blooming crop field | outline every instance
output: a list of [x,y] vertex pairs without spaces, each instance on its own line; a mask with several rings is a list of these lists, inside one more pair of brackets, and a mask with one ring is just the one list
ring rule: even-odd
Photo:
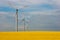
[[26,32],[28,31],[22,32],[23,31],[19,32],[0,32],[0,40],[60,40],[60,32],[50,32],[46,31],[48,32],[37,31],[33,32],[35,31]]

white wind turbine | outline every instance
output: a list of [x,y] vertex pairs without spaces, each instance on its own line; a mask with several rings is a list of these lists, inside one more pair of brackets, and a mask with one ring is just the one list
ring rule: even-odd
[[[25,32],[27,30],[28,32],[28,26],[31,20],[30,21],[31,16],[25,16],[23,12],[22,14],[22,17],[21,22],[23,22],[24,30]],[[26,25],[27,25],[27,26],[26,27]]]
[[[18,9],[23,8],[21,9],[28,7],[27,5],[23,5],[25,4],[23,3],[19,0],[8,0],[7,2],[9,6],[10,6],[16,9],[16,29],[18,33]],[[24,25],[24,29],[25,31],[25,27]],[[25,26],[25,21],[24,24]],[[24,17],[24,19],[25,19],[25,18]]]

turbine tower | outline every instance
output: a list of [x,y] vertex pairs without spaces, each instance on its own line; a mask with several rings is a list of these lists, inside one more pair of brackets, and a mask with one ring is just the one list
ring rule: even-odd
[[16,9],[16,25],[17,29],[16,29],[18,33],[18,9]]

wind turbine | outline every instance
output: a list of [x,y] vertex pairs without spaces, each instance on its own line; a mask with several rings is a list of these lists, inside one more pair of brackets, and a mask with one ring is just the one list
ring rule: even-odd
[[[18,9],[22,8],[22,9],[28,6],[24,5],[25,6],[20,6],[20,4],[16,4],[15,2],[12,2],[12,0],[9,0],[8,3],[9,6],[11,6],[16,9],[16,29],[18,33]],[[25,21],[24,22],[24,32],[25,30]],[[25,20],[25,18],[23,19]],[[14,5],[14,3],[15,3],[15,4]]]
[[25,16],[23,12],[22,15],[23,18],[21,20],[22,23],[23,21],[24,31],[26,31],[26,27],[28,32],[28,26],[25,26],[30,23],[30,20],[31,16]]

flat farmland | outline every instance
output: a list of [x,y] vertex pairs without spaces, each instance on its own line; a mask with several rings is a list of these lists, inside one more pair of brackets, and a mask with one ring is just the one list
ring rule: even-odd
[[60,40],[60,32],[51,31],[53,32],[49,31],[22,31],[20,32],[0,32],[0,40]]

